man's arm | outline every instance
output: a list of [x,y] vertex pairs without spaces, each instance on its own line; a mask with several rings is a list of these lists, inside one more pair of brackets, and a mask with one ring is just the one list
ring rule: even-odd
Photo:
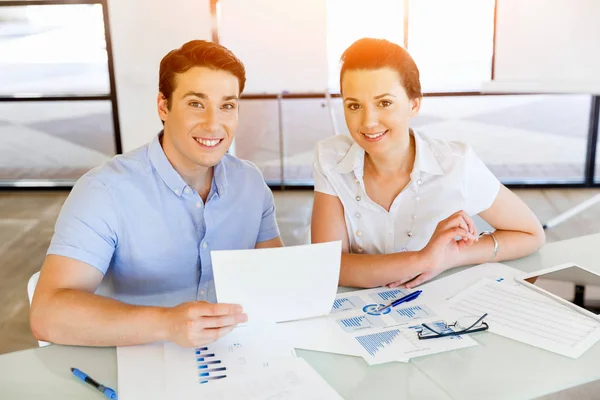
[[268,240],[256,243],[255,248],[256,249],[265,248],[270,248],[281,247],[285,246],[280,236],[277,237],[269,240]]
[[236,324],[248,320],[240,306],[228,304],[212,304],[204,302],[193,302],[185,303],[173,308],[134,306],[94,294],[103,277],[102,273],[95,268],[83,262],[71,258],[51,254],[45,260],[34,296],[30,316],[31,329],[36,339],[61,344],[96,346],[120,346],[140,344],[161,340],[169,340],[187,348],[211,342],[231,331]]

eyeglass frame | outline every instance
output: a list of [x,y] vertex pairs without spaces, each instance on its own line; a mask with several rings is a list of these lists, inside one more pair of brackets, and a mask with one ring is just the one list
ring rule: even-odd
[[[479,332],[484,331],[489,329],[489,325],[483,320],[489,313],[485,313],[485,314],[475,321],[470,327],[457,331],[452,330],[452,332],[446,333],[441,333],[430,327],[426,323],[420,324],[424,327],[436,335],[432,335],[424,336],[422,334],[423,330],[417,332],[418,340],[424,340],[445,337],[457,336],[463,334],[467,334]],[[458,320],[451,324],[446,324],[446,328],[451,328],[455,327],[458,322]],[[480,323],[480,321],[482,326],[475,329],[471,329],[476,325]]]

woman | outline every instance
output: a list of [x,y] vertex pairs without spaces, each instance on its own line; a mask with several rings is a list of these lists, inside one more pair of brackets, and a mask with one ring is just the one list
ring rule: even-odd
[[[386,40],[365,38],[354,43],[343,53],[340,82],[345,118],[351,137],[339,135],[317,143],[314,168],[315,194],[312,221],[312,243],[342,240],[343,249],[340,285],[357,287],[400,286],[412,288],[434,277],[444,270],[458,266],[518,258],[536,251],[544,244],[545,237],[542,227],[533,213],[521,200],[498,181],[468,145],[430,138],[409,128],[409,120],[417,115],[422,99],[418,69],[410,55],[401,47]],[[476,213],[496,230],[479,235],[471,217]]]

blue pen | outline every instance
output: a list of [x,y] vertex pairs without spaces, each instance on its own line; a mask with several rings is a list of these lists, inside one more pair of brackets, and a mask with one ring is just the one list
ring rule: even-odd
[[388,308],[393,307],[397,305],[402,303],[411,301],[417,298],[422,292],[422,290],[418,290],[416,291],[411,293],[401,298],[395,300],[391,303],[385,306],[377,308],[377,312],[384,310]]
[[112,389],[105,386],[97,382],[93,379],[83,372],[76,368],[71,368],[71,372],[78,378],[83,381],[91,385],[104,394],[107,398],[112,399],[118,399],[116,392]]

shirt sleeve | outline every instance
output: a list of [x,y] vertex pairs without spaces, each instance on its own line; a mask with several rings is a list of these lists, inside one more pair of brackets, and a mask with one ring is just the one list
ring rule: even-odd
[[464,159],[465,187],[465,205],[464,210],[470,215],[474,215],[486,210],[492,205],[498,194],[500,186],[500,182],[475,153],[471,147],[467,146]]
[[330,181],[324,173],[319,155],[319,150],[318,145],[315,149],[314,156],[313,170],[314,190],[320,192],[334,196],[337,196],[333,186]]
[[264,191],[264,197],[262,218],[259,233],[257,239],[257,243],[273,239],[280,235],[276,219],[276,215],[273,195],[269,187],[263,181]]
[[53,254],[67,257],[84,262],[94,267],[104,274],[106,273],[117,245],[118,218],[113,200],[107,187],[96,178],[84,176],[75,185],[63,206],[55,225],[55,230],[47,254]]

